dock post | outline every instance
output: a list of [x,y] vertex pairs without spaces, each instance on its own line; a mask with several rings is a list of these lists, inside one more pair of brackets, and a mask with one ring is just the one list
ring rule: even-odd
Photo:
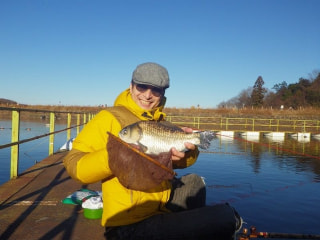
[[68,113],[67,116],[67,129],[68,127],[67,134],[67,142],[71,137],[71,128],[70,130],[71,124],[71,113]]
[[85,125],[87,121],[87,116],[85,112],[83,115],[83,124]]
[[[11,147],[11,162],[10,175],[10,179],[13,179],[17,177],[18,175],[18,169],[19,149],[19,144],[17,144],[12,146]],[[12,133],[11,142],[19,142],[19,138],[20,118],[20,112],[17,110],[13,110],[12,113]]]
[[[54,112],[50,112],[50,133],[53,133],[55,130],[55,114]],[[54,152],[54,134],[50,134],[49,139],[49,155],[52,155]]]
[[79,134],[80,130],[80,114],[77,114],[77,136]]

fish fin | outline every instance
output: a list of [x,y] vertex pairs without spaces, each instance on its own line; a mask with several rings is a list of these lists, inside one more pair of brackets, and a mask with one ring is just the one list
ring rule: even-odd
[[200,144],[198,146],[203,149],[205,149],[209,148],[210,144],[210,143],[215,136],[215,133],[212,131],[202,131],[204,132],[200,132]]
[[148,151],[148,147],[140,143],[138,143],[139,149],[145,153]]
[[169,128],[176,131],[180,132],[184,132],[181,128],[175,125],[170,122],[166,121],[162,121],[158,123],[166,128]]

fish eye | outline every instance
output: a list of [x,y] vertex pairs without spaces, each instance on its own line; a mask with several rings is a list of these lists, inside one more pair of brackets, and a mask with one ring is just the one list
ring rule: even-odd
[[128,128],[124,128],[122,132],[125,136],[128,132],[127,129]]

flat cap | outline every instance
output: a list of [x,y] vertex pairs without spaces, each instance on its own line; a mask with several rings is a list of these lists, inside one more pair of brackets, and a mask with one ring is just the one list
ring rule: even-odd
[[149,62],[138,65],[134,71],[132,77],[132,81],[137,84],[143,84],[153,86],[159,88],[165,89],[169,87],[169,77],[167,69],[156,63]]

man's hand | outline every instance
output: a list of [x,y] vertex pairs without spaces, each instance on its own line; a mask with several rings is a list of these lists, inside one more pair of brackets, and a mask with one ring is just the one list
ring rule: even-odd
[[[173,161],[177,161],[181,159],[185,156],[185,153],[183,152],[178,151],[177,149],[173,147],[171,150],[172,155],[171,160]],[[185,142],[184,145],[185,145],[187,149],[192,150],[194,150],[196,148],[194,144],[187,142]],[[182,129],[184,132],[191,133],[193,132],[193,129],[191,128],[183,127]]]

